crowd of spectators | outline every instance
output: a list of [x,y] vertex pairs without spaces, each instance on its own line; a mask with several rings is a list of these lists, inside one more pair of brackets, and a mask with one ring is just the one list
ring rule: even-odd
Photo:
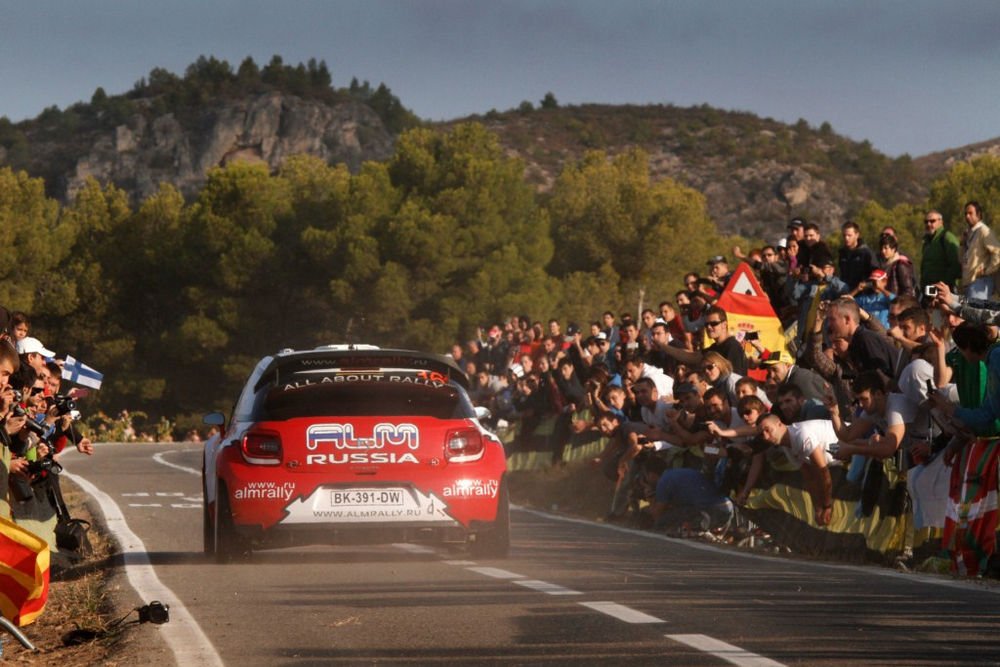
[[23,312],[11,312],[0,306],[0,490],[0,517],[16,523],[46,541],[51,550],[50,567],[55,571],[68,566],[81,554],[58,548],[56,526],[65,509],[59,485],[59,455],[68,446],[88,455],[94,453],[91,441],[78,432],[75,421],[78,416],[75,400],[85,394],[85,390],[73,389],[63,392],[62,361],[37,338],[30,335],[30,318]]
[[[1000,425],[1000,351],[995,323],[1000,323],[1000,303],[990,303],[1000,270],[1000,243],[983,221],[983,211],[977,202],[967,203],[963,233],[949,232],[939,211],[927,211],[920,267],[906,254],[891,226],[884,229],[873,248],[865,244],[855,223],[843,223],[837,253],[824,240],[818,225],[795,217],[779,242],[745,253],[733,247],[733,258],[749,264],[787,334],[783,349],[767,349],[753,332],[731,329],[727,312],[716,303],[732,276],[726,256],[708,258],[706,273],[689,272],[674,298],[637,314],[607,312],[587,324],[534,321],[523,315],[492,326],[451,353],[472,379],[472,400],[490,409],[498,429],[512,432],[510,451],[547,449],[558,463],[565,448],[600,441],[606,444],[596,461],[616,487],[607,519],[685,535],[726,531],[754,492],[768,484],[769,471],[777,466],[800,471],[811,526],[830,525],[834,507],[830,470],[843,466],[848,480],[859,483],[874,467],[892,466],[900,477],[939,458],[951,468],[951,494],[942,540],[958,573],[981,574],[995,568],[996,496]],[[915,508],[920,506],[919,490],[909,489]]]

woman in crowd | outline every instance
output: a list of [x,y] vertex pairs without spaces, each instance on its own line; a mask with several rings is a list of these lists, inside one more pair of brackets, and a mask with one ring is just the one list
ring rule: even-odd
[[893,234],[883,234],[880,238],[879,244],[882,267],[888,277],[886,290],[898,297],[902,295],[916,296],[914,270],[912,262],[909,258],[900,254],[898,248],[898,241]]

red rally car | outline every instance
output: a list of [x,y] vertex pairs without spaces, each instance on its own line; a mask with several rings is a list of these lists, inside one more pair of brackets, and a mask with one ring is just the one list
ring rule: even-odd
[[447,357],[412,351],[382,349],[365,345],[335,345],[300,351],[286,350],[261,360],[249,377],[227,422],[222,412],[207,415],[204,422],[221,427],[222,435],[206,441],[203,468],[205,550],[222,562],[246,555],[256,548],[322,543],[429,542],[467,543],[476,556],[503,557],[509,550],[509,507],[504,450],[499,440],[482,426],[466,391],[467,376]]

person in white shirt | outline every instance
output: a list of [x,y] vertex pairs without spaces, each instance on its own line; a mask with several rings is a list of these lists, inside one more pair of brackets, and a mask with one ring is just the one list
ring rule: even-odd
[[833,509],[832,482],[828,466],[832,459],[829,450],[830,446],[837,444],[839,440],[831,422],[827,420],[809,420],[786,426],[777,415],[772,413],[761,418],[758,423],[761,437],[772,445],[785,448],[790,459],[800,465],[806,489],[812,497],[815,521],[818,525],[823,526],[830,524]]
[[650,364],[646,364],[640,354],[632,353],[625,356],[624,363],[627,379],[633,384],[641,378],[650,378],[656,386],[660,398],[667,400],[672,399],[674,379],[660,369]]

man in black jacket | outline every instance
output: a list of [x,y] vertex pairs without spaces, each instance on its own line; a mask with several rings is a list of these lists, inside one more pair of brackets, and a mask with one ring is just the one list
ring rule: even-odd
[[863,242],[860,236],[860,229],[856,223],[849,221],[842,225],[842,235],[844,243],[840,250],[839,263],[839,276],[848,286],[852,292],[859,283],[867,279],[878,266],[874,251]]
[[823,377],[813,371],[795,365],[794,361],[787,352],[782,351],[777,354],[772,354],[763,364],[767,369],[767,383],[780,387],[784,385],[793,385],[799,388],[804,398],[824,402],[828,394],[832,393],[832,388]]
[[887,382],[887,386],[894,388],[898,374],[908,361],[908,355],[903,351],[893,346],[888,337],[861,326],[859,308],[851,298],[841,298],[831,303],[827,311],[827,320],[831,337],[839,337],[849,341],[847,354],[853,368],[858,372],[871,370],[878,371]]

